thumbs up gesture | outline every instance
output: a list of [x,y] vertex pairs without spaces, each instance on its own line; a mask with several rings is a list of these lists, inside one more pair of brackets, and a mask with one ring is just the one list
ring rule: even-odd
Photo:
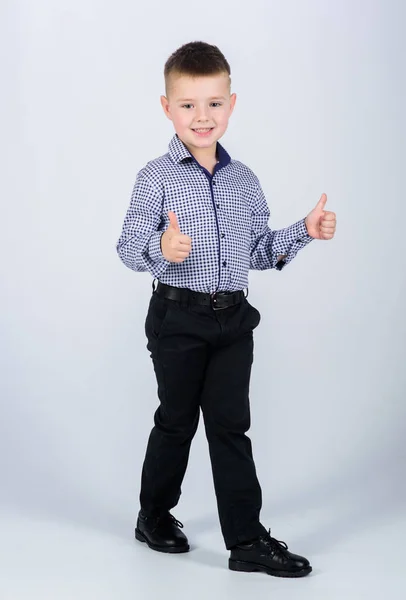
[[182,263],[189,255],[191,251],[191,238],[188,236],[181,233],[177,218],[174,212],[170,211],[168,214],[170,224],[161,238],[161,248],[164,258],[169,261],[175,263]]
[[308,215],[305,220],[307,230],[310,236],[316,239],[329,240],[333,238],[336,230],[336,215],[334,212],[323,210],[327,201],[327,196],[323,193],[320,199],[316,206]]

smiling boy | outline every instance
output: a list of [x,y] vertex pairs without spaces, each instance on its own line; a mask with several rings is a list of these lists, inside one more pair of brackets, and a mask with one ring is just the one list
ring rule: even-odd
[[307,217],[284,229],[272,230],[268,227],[269,210],[258,179],[248,167],[231,157],[218,141],[224,135],[236,102],[236,95],[230,91],[230,66],[218,47],[201,42],[192,42],[181,47],[170,56],[165,66],[166,95],[160,98],[164,112],[173,123],[175,132],[166,154],[150,162],[138,173],[117,249],[119,256],[126,266],[135,271],[149,271],[158,282],[150,301],[145,328],[158,386],[159,404],[154,416],[154,426],[149,437],[141,478],[140,505],[135,536],[154,550],[173,553],[189,551],[189,543],[182,530],[183,526],[169,511],[178,504],[192,440],[198,427],[201,409],[208,443],[220,523],[226,548],[230,551],[229,568],[238,571],[261,571],[281,577],[299,577],[309,574],[312,568],[306,558],[290,553],[286,544],[275,539],[260,521],[262,494],[247,433],[250,426],[249,384],[253,357],[253,331],[260,323],[260,313],[247,300],[244,290],[248,287],[248,270],[282,269],[313,239],[330,239],[335,235],[336,215],[324,209],[327,198],[324,194]]

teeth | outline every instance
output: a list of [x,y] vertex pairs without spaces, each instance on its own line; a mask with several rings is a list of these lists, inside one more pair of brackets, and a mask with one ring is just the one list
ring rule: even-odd
[[195,129],[195,131],[200,132],[206,132],[210,130],[212,128],[205,128],[203,129]]

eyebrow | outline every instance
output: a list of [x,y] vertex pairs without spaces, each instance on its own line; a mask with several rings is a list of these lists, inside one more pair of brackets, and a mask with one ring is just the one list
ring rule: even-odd
[[[182,99],[177,99],[177,102],[193,102],[194,100],[195,99],[185,98],[180,98]],[[209,100],[225,100],[227,99],[223,96],[216,96],[209,98]]]

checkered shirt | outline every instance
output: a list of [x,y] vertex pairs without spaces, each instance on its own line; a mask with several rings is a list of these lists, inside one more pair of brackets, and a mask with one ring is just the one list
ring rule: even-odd
[[[138,172],[120,237],[116,247],[119,257],[126,266],[135,271],[149,271],[153,277],[167,284],[200,292],[231,291],[241,290],[248,287],[249,269],[262,270],[275,268],[281,271],[312,238],[307,232],[304,219],[284,229],[271,230],[268,225],[270,212],[258,179],[252,171],[242,163],[231,158],[223,147],[217,142],[217,164],[212,175],[196,161],[178,137],[174,135],[169,145],[169,151],[164,155],[148,163]],[[182,263],[172,263],[166,260],[162,254],[160,244],[162,234],[169,225],[168,210],[176,214],[181,232],[192,238],[192,249],[188,258]],[[282,260],[278,260],[278,255],[286,255]]]

